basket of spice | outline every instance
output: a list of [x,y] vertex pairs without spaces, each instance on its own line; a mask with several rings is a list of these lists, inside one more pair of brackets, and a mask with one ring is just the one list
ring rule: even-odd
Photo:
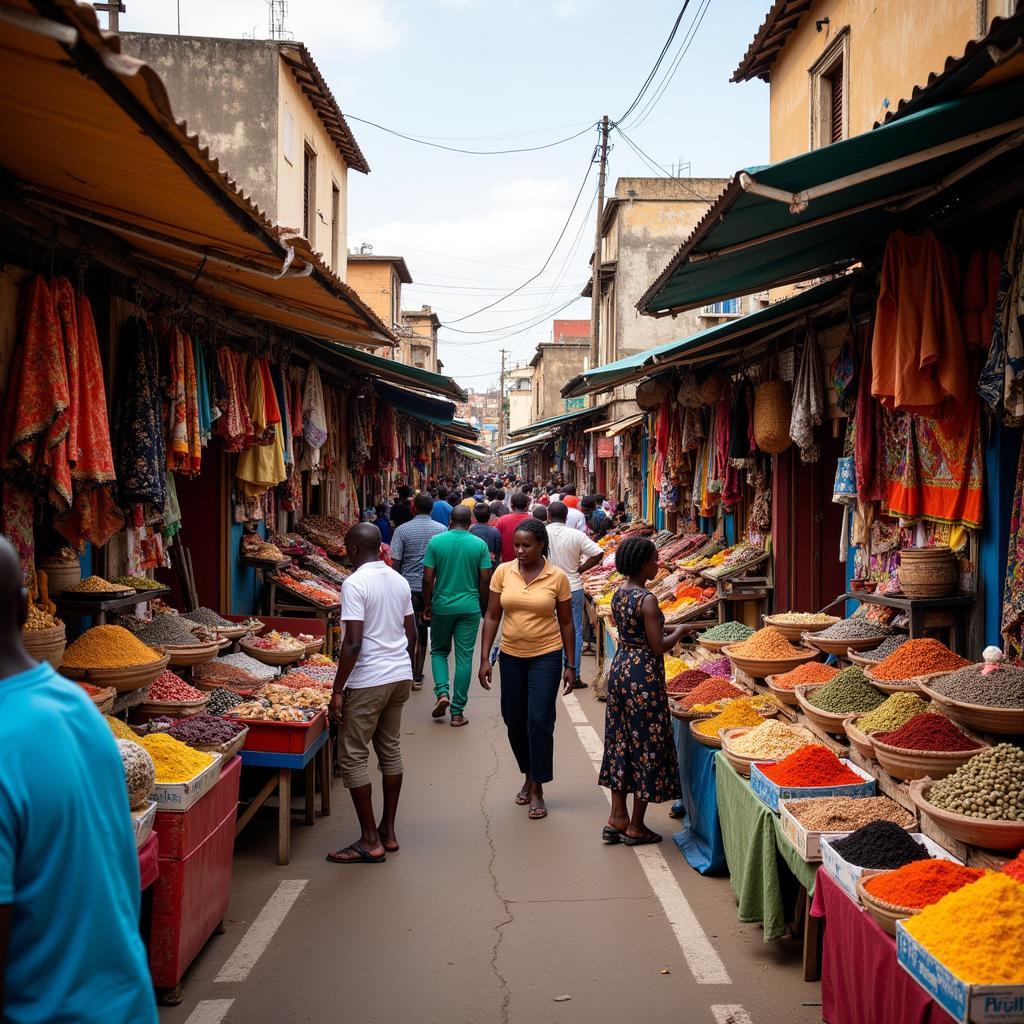
[[189,666],[202,663],[215,657],[219,650],[220,641],[208,633],[205,639],[200,639],[193,630],[206,628],[174,613],[163,613],[156,616],[139,630],[137,636],[145,643],[160,647],[169,654],[170,664],[178,666]]
[[677,709],[673,709],[673,716],[680,720],[688,721],[712,717],[716,712],[712,710],[696,711],[694,707],[706,707],[714,703],[737,699],[749,695],[746,690],[729,680],[719,677],[710,676],[682,693],[669,693],[677,703]]
[[181,617],[192,623],[214,630],[219,637],[234,641],[254,631],[247,626],[235,623],[223,617],[212,609],[204,607],[200,607],[183,613]]
[[325,637],[316,637],[309,634],[301,633],[297,635],[297,639],[304,644],[304,656],[309,657],[319,652],[323,646]]
[[827,628],[817,632],[804,632],[801,637],[805,643],[824,653],[845,657],[849,650],[855,651],[877,647],[887,634],[887,627],[863,617],[855,617],[837,621]]
[[882,704],[886,696],[870,684],[861,670],[852,666],[841,671],[829,682],[821,686],[801,685],[795,688],[797,702],[804,714],[822,730],[837,735],[845,735],[844,720],[853,713],[870,711]]
[[970,665],[952,672],[930,677],[921,683],[921,689],[954,721],[982,732],[1001,734],[1024,734],[1024,669],[1008,665],[990,666]]
[[915,693],[908,692],[890,694],[884,701],[871,711],[856,713],[844,719],[844,728],[851,743],[864,757],[875,759],[872,734],[890,732],[900,728],[915,716],[929,710],[929,704]]
[[788,640],[797,641],[806,633],[815,633],[828,628],[842,621],[839,617],[822,613],[790,612],[762,616],[765,625],[774,628]]
[[248,727],[242,722],[201,712],[188,718],[176,719],[165,717],[156,718],[149,723],[149,732],[163,732],[199,751],[220,754],[222,768],[243,747],[248,733]]
[[754,634],[754,628],[734,620],[713,626],[696,636],[697,642],[708,650],[716,653],[721,651],[726,645],[744,641]]
[[298,639],[274,630],[261,637],[247,637],[240,641],[241,649],[253,658],[268,665],[277,666],[287,665],[303,659],[306,655],[305,645]]
[[857,892],[862,904],[884,931],[895,938],[897,921],[913,916],[926,906],[936,903],[945,896],[983,877],[984,870],[972,868],[943,859],[917,860],[891,871],[865,870],[857,882]]
[[728,701],[724,707],[711,717],[692,721],[689,726],[692,737],[704,746],[720,749],[722,745],[721,731],[734,727],[760,725],[764,720],[777,714],[780,708],[773,698],[766,696],[747,696]]
[[144,718],[162,716],[183,717],[197,714],[205,710],[210,694],[189,685],[171,670],[165,670],[150,686],[145,700],[132,714]]
[[243,652],[221,656],[195,667],[191,676],[195,686],[203,690],[211,690],[223,687],[245,695],[251,694],[279,675],[279,669],[256,660]]
[[870,760],[874,760],[874,750],[870,735],[862,731],[857,724],[862,715],[851,715],[844,719],[843,727],[852,747],[863,757]]
[[896,730],[876,733],[871,737],[875,758],[885,770],[898,779],[907,781],[928,777],[934,780],[943,779],[990,744],[968,735],[942,714],[926,711],[914,716]]
[[772,627],[765,627],[755,633],[745,641],[725,646],[721,652],[727,656],[734,667],[754,678],[763,678],[784,673],[817,657],[817,652],[803,650],[794,646],[780,633]]
[[719,731],[723,753],[738,774],[746,778],[750,777],[750,768],[753,763],[772,763],[785,757],[804,746],[819,742],[810,731],[799,725],[786,725],[775,719],[767,719],[757,726],[725,728]]
[[118,625],[104,624],[87,630],[65,649],[59,671],[68,678],[87,681],[98,686],[111,686],[121,693],[137,690],[152,683],[168,665],[169,658],[163,651],[149,647],[127,630]]
[[47,578],[48,592],[51,597],[59,596],[67,589],[81,580],[81,567],[78,554],[70,547],[65,546],[52,554],[40,558],[37,564],[37,572],[45,572]]
[[101,687],[85,682],[78,683],[85,691],[101,713],[107,714],[112,710],[114,702],[117,696],[117,690],[112,687]]
[[1017,850],[1024,846],[1024,751],[1012,744],[1002,743],[981,750],[945,778],[936,781],[926,778],[910,782],[910,796],[916,807],[951,837],[966,844],[996,850]]
[[810,661],[788,672],[778,675],[767,676],[764,681],[775,697],[787,705],[797,706],[795,688],[800,685],[826,684],[838,673],[840,669],[815,661]]
[[942,643],[932,638],[907,639],[880,662],[867,671],[868,676],[873,684],[887,692],[894,692],[920,690],[922,685],[935,676],[953,672],[970,664],[967,660],[954,653]]
[[59,666],[66,646],[66,631],[64,623],[39,606],[33,604],[29,606],[27,619],[22,629],[22,640],[25,650],[36,660],[47,661],[55,668]]
[[77,599],[89,599],[104,600],[128,596],[136,592],[134,588],[121,584],[111,583],[99,576],[91,575],[66,588],[63,592],[66,595],[72,595]]
[[873,821],[886,820],[908,829],[917,826],[916,817],[894,801],[884,796],[819,796],[795,799],[786,799],[779,802],[779,821],[782,833],[805,861],[821,861],[820,839],[823,834],[848,834]]

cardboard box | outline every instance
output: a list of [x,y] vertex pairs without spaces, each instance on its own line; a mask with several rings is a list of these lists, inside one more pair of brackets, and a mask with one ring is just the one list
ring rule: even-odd
[[[819,842],[823,867],[851,899],[860,906],[860,901],[856,891],[857,882],[866,869],[846,861],[835,850],[832,844],[850,833],[825,833],[820,836]],[[925,847],[932,857],[960,864],[959,860],[928,837],[920,833],[910,833],[913,839]]]
[[221,754],[214,754],[212,763],[192,780],[184,783],[156,783],[152,796],[156,800],[159,810],[185,810],[203,796],[217,781],[220,775]]
[[1024,985],[972,985],[963,981],[950,971],[906,931],[902,921],[897,921],[897,961],[925,991],[956,1020],[965,1024],[1018,1024],[1024,1021]]
[[875,795],[875,781],[873,777],[847,759],[841,759],[842,763],[853,771],[864,781],[860,783],[828,787],[780,787],[762,774],[759,764],[755,762],[751,767],[750,782],[753,792],[772,810],[778,813],[780,800],[836,796],[863,797]]
[[[779,808],[781,829],[788,842],[793,846],[803,859],[809,862],[817,862],[822,860],[819,841],[821,836],[829,833],[820,831],[811,831],[805,828],[791,812],[788,807],[788,801],[780,801]],[[830,833],[836,836],[845,834]]]

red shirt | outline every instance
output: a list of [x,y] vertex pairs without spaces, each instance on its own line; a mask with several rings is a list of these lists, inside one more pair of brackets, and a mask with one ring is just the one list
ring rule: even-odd
[[495,526],[502,538],[502,562],[509,562],[515,559],[513,540],[514,535],[520,523],[524,520],[530,518],[530,514],[523,512],[513,512],[497,519]]

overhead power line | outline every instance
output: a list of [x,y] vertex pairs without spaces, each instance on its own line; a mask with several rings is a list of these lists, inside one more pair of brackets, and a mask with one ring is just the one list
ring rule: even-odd
[[496,337],[480,338],[463,341],[454,341],[443,339],[438,339],[441,343],[456,347],[467,347],[489,345],[523,333],[538,326],[580,300],[578,294],[561,305],[540,315],[532,322],[521,328],[503,333]]

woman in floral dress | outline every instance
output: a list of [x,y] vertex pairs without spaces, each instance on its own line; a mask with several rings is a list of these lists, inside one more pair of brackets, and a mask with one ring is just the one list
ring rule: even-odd
[[[676,800],[682,796],[665,684],[663,655],[674,647],[683,633],[683,625],[667,630],[656,599],[644,585],[658,573],[658,560],[654,544],[645,538],[627,538],[616,551],[616,568],[627,580],[613,595],[611,608],[620,639],[608,678],[604,748],[599,784],[611,790],[611,814],[601,836],[607,844],[645,845],[662,841],[663,837],[646,826],[644,820],[648,804]],[[632,814],[627,808],[627,795],[633,794]]]

